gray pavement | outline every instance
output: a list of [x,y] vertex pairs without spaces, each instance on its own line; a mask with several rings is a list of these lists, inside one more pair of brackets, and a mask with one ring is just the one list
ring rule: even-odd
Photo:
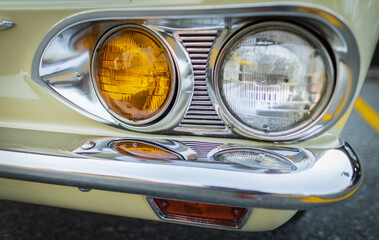
[[[362,161],[365,171],[365,177],[363,185],[351,198],[339,203],[298,213],[292,220],[283,226],[273,231],[257,233],[246,233],[198,228],[173,224],[119,217],[36,205],[5,201],[0,201],[0,239],[167,239],[236,239],[240,240],[249,239],[331,239],[335,240],[350,239],[379,239],[379,136],[360,116],[357,112],[353,111],[342,134],[342,138],[348,141],[354,148]],[[365,83],[361,95],[369,104],[379,111],[379,81],[370,80]]]

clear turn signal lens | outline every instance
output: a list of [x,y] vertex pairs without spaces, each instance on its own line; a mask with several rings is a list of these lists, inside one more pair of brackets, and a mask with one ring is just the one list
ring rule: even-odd
[[227,163],[231,163],[245,168],[262,169],[274,170],[291,171],[297,168],[291,163],[283,157],[277,155],[262,151],[250,149],[231,149],[214,154],[214,159],[218,162]]
[[173,96],[175,85],[175,79],[171,57],[168,51],[162,42],[151,32],[143,27],[133,26],[123,26],[112,30],[104,35],[97,46],[94,56],[93,62],[94,74],[94,83],[98,94],[103,103],[114,116],[124,122],[134,125],[146,124],[153,121],[162,115],[167,108]]
[[284,135],[293,133],[312,122],[321,115],[331,97],[331,93],[334,85],[332,62],[326,50],[318,39],[303,29],[290,24],[273,23],[258,27],[252,27],[245,29],[238,33],[226,44],[219,57],[217,65],[217,91],[227,113],[234,121],[248,129],[250,133],[266,136],[272,136],[280,134]]

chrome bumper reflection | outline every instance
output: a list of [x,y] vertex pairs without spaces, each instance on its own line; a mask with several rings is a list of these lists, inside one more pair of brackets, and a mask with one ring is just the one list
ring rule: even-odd
[[[0,150],[0,177],[93,189],[98,189],[139,194],[149,196],[191,201],[247,207],[257,207],[281,209],[303,209],[322,204],[340,201],[352,195],[360,186],[362,178],[362,171],[360,163],[352,148],[346,143],[342,144],[339,148],[329,149],[269,148],[254,148],[250,146],[240,146],[225,144],[216,144],[200,145],[204,149],[210,145],[208,154],[200,153],[193,142],[159,141],[155,144],[167,147],[170,151],[174,151],[184,155],[183,160],[168,161],[139,159],[128,156],[124,157],[112,151],[108,146],[112,139],[99,139],[94,141],[97,148],[93,148],[94,143],[86,143],[72,153],[65,155],[51,155],[5,150]],[[215,153],[229,149],[253,149],[287,157],[294,167],[291,171],[242,166],[235,163],[223,163],[215,161],[212,157]]]

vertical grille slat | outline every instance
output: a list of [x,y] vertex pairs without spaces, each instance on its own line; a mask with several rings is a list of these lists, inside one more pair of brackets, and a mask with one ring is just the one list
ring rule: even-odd
[[208,131],[211,129],[215,131],[223,132],[226,128],[224,124],[216,112],[211,102],[206,85],[207,78],[206,74],[208,61],[211,48],[218,35],[218,30],[197,30],[195,31],[180,31],[179,35],[184,46],[189,54],[191,61],[194,73],[195,87],[193,97],[189,109],[179,126],[185,128],[196,128],[196,131]]

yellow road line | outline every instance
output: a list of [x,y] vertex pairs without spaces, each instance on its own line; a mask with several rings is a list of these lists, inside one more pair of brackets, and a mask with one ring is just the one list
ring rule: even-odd
[[358,186],[356,188],[346,195],[342,197],[333,199],[322,199],[318,197],[305,197],[299,201],[303,202],[320,203],[328,203],[340,201],[349,198],[351,196],[359,189],[363,182],[363,176],[362,179]]
[[375,129],[378,134],[379,134],[379,115],[363,98],[359,97],[358,97],[356,102],[354,106],[355,109],[361,116],[371,127]]

